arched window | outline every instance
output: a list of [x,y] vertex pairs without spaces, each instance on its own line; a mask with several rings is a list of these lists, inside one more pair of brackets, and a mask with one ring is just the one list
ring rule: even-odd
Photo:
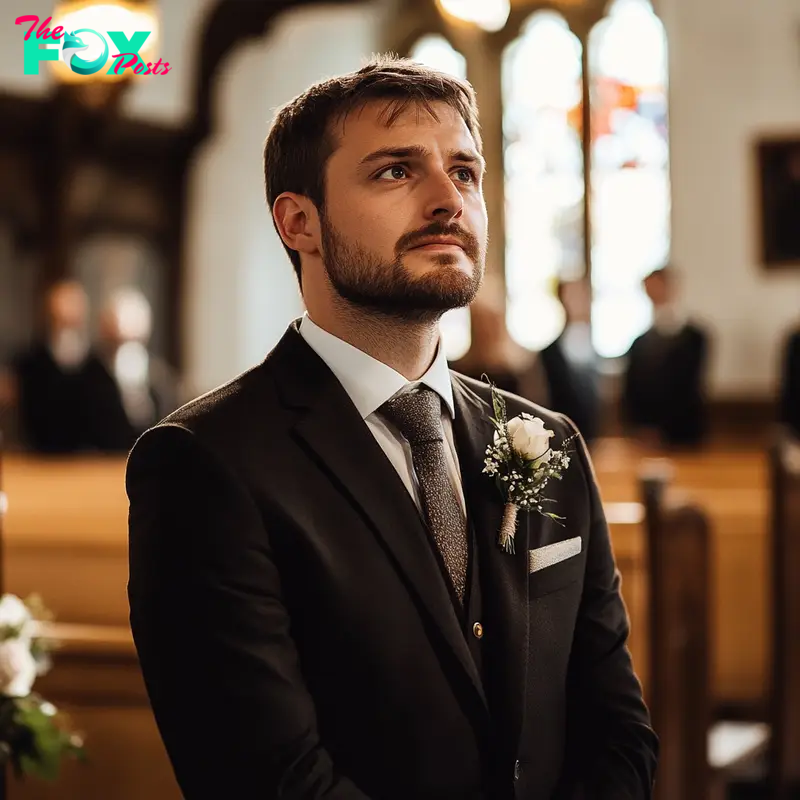
[[467,66],[465,57],[453,47],[446,38],[438,34],[426,34],[419,38],[410,49],[409,54],[410,58],[427,66],[457,77],[466,80]]
[[581,136],[582,46],[561,15],[550,11],[535,12],[524,25],[519,36],[503,53],[502,71],[506,228],[506,254],[505,271],[508,294],[507,323],[510,334],[522,345],[538,350],[551,342],[563,329],[563,311],[553,292],[558,277],[578,278],[585,272],[584,215],[585,185]]
[[640,284],[644,275],[667,262],[670,250],[670,193],[667,118],[667,86],[668,74],[667,43],[663,25],[654,13],[649,0],[613,0],[607,16],[593,28],[589,41],[589,59],[591,76],[592,142],[591,202],[592,214],[592,279],[594,295],[592,321],[594,346],[602,357],[616,357],[625,354],[633,339],[650,324],[652,308]]
[[[427,34],[418,39],[409,51],[409,57],[430,67],[463,79],[467,77],[466,59],[443,36],[436,34]],[[465,308],[447,312],[442,318],[440,325],[443,344],[448,360],[455,360],[461,357],[468,351],[471,341],[469,310]]]

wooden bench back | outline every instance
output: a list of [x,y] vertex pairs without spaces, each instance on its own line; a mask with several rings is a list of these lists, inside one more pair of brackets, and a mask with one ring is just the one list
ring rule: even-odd
[[772,513],[771,518],[773,621],[773,643],[771,709],[772,737],[770,766],[775,800],[783,800],[789,796],[790,787],[794,788],[795,798],[800,788],[800,445],[781,437],[772,447],[770,452]]
[[707,800],[710,775],[707,758],[707,738],[711,717],[710,667],[709,648],[711,579],[710,532],[707,516],[697,506],[679,499],[670,488],[670,468],[667,462],[645,462],[639,479],[645,512],[649,585],[649,673],[648,698],[654,727],[660,739],[660,754],[655,796],[660,800]]

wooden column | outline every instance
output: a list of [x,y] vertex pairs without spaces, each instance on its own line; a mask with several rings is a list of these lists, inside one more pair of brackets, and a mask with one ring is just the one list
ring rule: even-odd
[[72,201],[75,180],[83,157],[88,154],[97,154],[109,122],[114,119],[121,97],[130,85],[128,79],[111,83],[88,83],[58,86],[49,102],[47,131],[49,136],[40,161],[40,167],[37,177],[42,205],[42,264],[38,297],[42,296],[48,286],[71,275],[71,258],[74,251],[76,223]]
[[43,202],[43,254],[41,276],[42,289],[66,277],[69,269],[70,236],[71,228],[68,210],[69,196],[81,134],[81,111],[68,87],[59,87],[52,98],[50,106],[51,118],[48,122],[49,145],[42,157],[42,170],[39,177],[41,195]]
[[484,193],[489,223],[489,239],[486,259],[487,275],[496,276],[504,285],[505,281],[505,186],[502,81],[502,59],[493,41],[485,35],[477,35],[475,41],[475,52],[478,62],[474,67],[470,62],[470,80],[476,91],[480,110],[484,152],[487,168],[484,184]]

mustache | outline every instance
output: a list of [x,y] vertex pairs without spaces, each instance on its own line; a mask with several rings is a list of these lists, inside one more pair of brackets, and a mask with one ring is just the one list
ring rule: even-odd
[[424,228],[403,235],[396,244],[396,252],[398,256],[404,251],[420,244],[426,239],[435,236],[450,236],[457,239],[466,253],[471,259],[476,260],[480,253],[480,246],[478,240],[473,234],[457,224],[448,224],[440,222],[434,222]]

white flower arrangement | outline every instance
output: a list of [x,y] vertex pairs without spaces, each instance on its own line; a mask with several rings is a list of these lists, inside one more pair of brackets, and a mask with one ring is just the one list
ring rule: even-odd
[[571,461],[566,447],[576,436],[569,436],[556,451],[550,447],[550,440],[555,432],[545,428],[543,420],[526,413],[508,420],[505,400],[491,384],[494,417],[490,418],[495,428],[494,441],[487,446],[484,473],[493,477],[505,501],[505,508],[499,536],[499,545],[505,552],[514,553],[514,544],[518,512],[534,510],[560,523],[564,518],[545,510],[544,504],[553,501],[542,492],[551,478],[560,480]]
[[83,744],[80,737],[68,730],[65,718],[52,704],[32,692],[34,681],[48,672],[51,666],[50,653],[57,643],[42,634],[41,624],[51,617],[36,594],[22,601],[17,595],[5,594],[0,597],[0,764],[10,763],[17,775],[35,775],[47,780],[56,779],[62,756],[83,757]]

